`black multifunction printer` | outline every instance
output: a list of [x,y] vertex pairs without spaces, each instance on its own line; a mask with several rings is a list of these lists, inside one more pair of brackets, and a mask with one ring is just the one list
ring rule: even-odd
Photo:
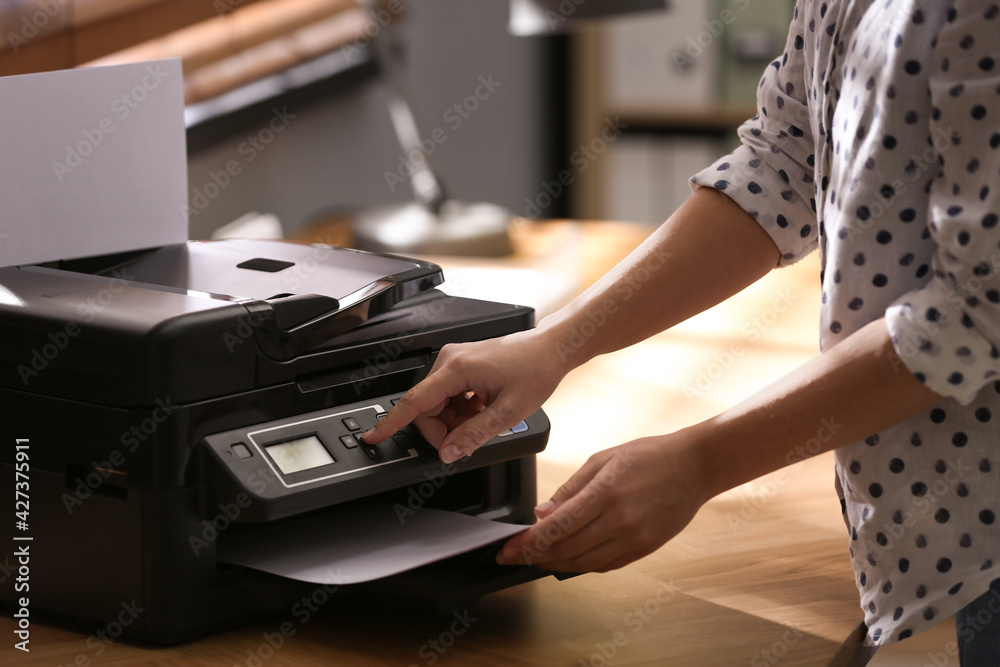
[[[51,612],[99,629],[117,620],[129,604],[144,610],[123,627],[124,636],[159,644],[181,641],[288,609],[316,586],[217,561],[218,546],[236,534],[244,538],[263,526],[360,504],[385,503],[415,511],[428,506],[508,522],[531,523],[536,499],[535,456],[546,444],[550,425],[541,410],[455,465],[443,466],[435,452],[411,426],[384,442],[369,446],[358,439],[406,390],[425,376],[443,344],[497,337],[534,326],[531,308],[449,296],[434,288],[443,281],[440,268],[427,262],[325,246],[272,241],[229,240],[171,245],[142,252],[0,269],[0,496],[25,500],[0,522],[1,601],[17,610],[26,597],[32,612]],[[500,567],[487,555],[475,552],[371,584],[382,592],[425,595],[446,606],[546,574],[537,569]],[[17,553],[30,553],[26,585],[19,585]],[[366,589],[360,584],[340,588],[338,596]]]

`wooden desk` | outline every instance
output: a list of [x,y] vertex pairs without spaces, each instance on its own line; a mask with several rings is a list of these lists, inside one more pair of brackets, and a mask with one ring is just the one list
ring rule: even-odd
[[[155,649],[118,641],[96,655],[97,644],[77,631],[34,620],[30,655],[12,650],[12,618],[0,619],[0,664],[39,665],[220,665],[412,665],[564,666],[642,665],[787,667],[826,665],[862,618],[847,555],[846,536],[834,491],[832,458],[826,454],[721,495],[707,504],[682,534],[649,557],[618,571],[561,581],[546,578],[482,598],[460,622],[405,605],[357,601],[351,607],[329,604],[306,622],[290,614],[176,647]],[[630,349],[599,359],[572,373],[545,407],[553,424],[549,447],[539,458],[539,499],[546,499],[592,452],[643,435],[673,430],[716,412],[815,354],[818,310],[817,266],[814,259],[772,274],[729,303]],[[581,254],[589,264],[583,284],[597,276],[650,230],[635,225],[581,224]],[[270,644],[285,621],[294,632],[275,651]],[[522,228],[523,238],[545,238],[552,228]]]

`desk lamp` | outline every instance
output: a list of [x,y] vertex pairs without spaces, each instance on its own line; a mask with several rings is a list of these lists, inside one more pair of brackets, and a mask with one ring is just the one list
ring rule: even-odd
[[[392,21],[372,41],[373,56],[387,83],[389,112],[395,134],[411,168],[410,181],[416,201],[383,205],[358,213],[353,224],[353,243],[359,249],[407,255],[452,255],[497,256],[509,254],[512,250],[508,234],[508,227],[515,214],[496,204],[463,202],[448,198],[441,180],[434,171],[430,157],[422,146],[420,129],[404,86],[398,63],[392,47],[395,29]],[[376,10],[377,0],[360,0],[369,10]]]
[[509,31],[515,35],[522,36],[551,34],[569,31],[589,21],[626,13],[662,9],[667,8],[667,0],[510,0],[510,14]]
[[[381,206],[358,213],[353,225],[354,245],[360,249],[408,255],[438,254],[446,255],[500,256],[512,252],[507,228],[515,215],[509,210],[496,204],[463,202],[448,198],[441,180],[434,171],[430,157],[422,146],[420,128],[405,90],[392,46],[395,29],[391,21],[372,42],[374,57],[388,84],[390,119],[405,156],[421,156],[418,160],[410,159],[412,170],[410,179],[415,201]],[[570,30],[581,22],[621,13],[666,8],[666,0],[510,0],[509,32],[519,36],[551,34]],[[370,11],[377,11],[378,0],[359,0]]]

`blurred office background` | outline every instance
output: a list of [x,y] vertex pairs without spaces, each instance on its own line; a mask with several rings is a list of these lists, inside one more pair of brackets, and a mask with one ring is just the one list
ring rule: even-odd
[[[396,19],[394,47],[432,161],[452,198],[501,204],[519,215],[660,222],[688,195],[687,177],[734,143],[736,125],[754,113],[754,90],[761,71],[781,50],[793,0],[713,0],[701,3],[675,3],[666,11],[604,21],[570,36],[518,37],[508,34],[508,0],[387,0],[376,17],[345,0],[0,0],[0,74],[21,73],[168,53],[179,33],[182,42],[215,41],[213,45],[196,44],[184,63],[188,93],[189,206],[192,238],[202,238],[249,212],[273,214],[290,234],[323,218],[413,197],[406,177],[410,159],[399,145],[388,117],[386,83],[371,58],[369,36],[384,37],[386,17]],[[240,22],[241,14],[270,7],[272,22]],[[227,28],[197,32],[204,23]]]
[[[413,197],[409,183],[399,181],[410,161],[397,141],[388,115],[386,86],[371,60],[369,35],[382,36],[387,17],[398,21],[394,48],[424,137],[434,146],[432,160],[450,194],[458,199],[496,202],[521,214],[565,151],[565,39],[523,39],[508,34],[506,1],[429,0],[425,2],[391,1],[383,15],[363,26],[346,20],[318,39],[339,47],[324,53],[322,46],[289,56],[288,66],[210,98],[189,101],[188,150],[192,238],[206,238],[217,227],[252,211],[275,214],[289,233],[323,215]],[[327,21],[351,3],[334,0],[68,0],[41,3],[36,0],[0,0],[0,75],[60,69],[106,57],[178,30],[186,39],[193,25],[222,21],[233,26],[220,35],[207,32],[205,39],[222,41],[208,49],[226,51],[231,66],[243,55],[255,62],[264,45],[256,44],[240,51],[249,29],[236,22],[240,13],[271,4],[276,20],[303,11],[303,21],[290,22],[284,34],[264,35],[279,50],[283,40],[292,52],[309,39],[309,5],[328,5],[331,9],[312,12],[313,25]],[[568,196],[557,198],[540,213],[556,217],[569,213]],[[272,137],[268,130],[276,109],[293,117]],[[240,172],[217,189],[228,164],[235,160]],[[202,55],[196,52],[194,66],[201,65]],[[160,50],[138,51],[142,58]],[[185,60],[186,80],[193,67]]]
[[[369,35],[383,35],[385,16],[398,20],[396,52],[423,134],[435,147],[431,158],[451,197],[502,204],[520,215],[660,223],[688,196],[687,177],[734,144],[736,126],[754,113],[754,92],[761,72],[781,51],[794,0],[675,0],[667,11],[605,21],[570,36],[516,37],[507,33],[508,0],[383,0],[383,12],[374,18],[351,0],[0,0],[0,76],[63,69],[109,58],[147,59],[185,50],[191,238],[208,238],[220,227],[254,212],[275,218],[290,237],[322,220],[387,202],[411,200],[412,192],[401,170],[408,160],[393,131],[387,110],[387,86],[368,49]],[[641,352],[624,351],[602,366],[602,385],[565,383],[574,409],[610,386],[636,388],[656,406],[619,422],[647,434],[651,414],[689,420],[700,408],[707,417],[754,390],[758,381],[815,355],[816,266],[805,262],[790,270],[802,313],[768,333],[775,342],[754,347],[740,336],[739,326],[773,299],[773,283],[757,285],[732,311],[710,311],[662,336]],[[740,360],[754,382],[742,385],[734,372],[712,387],[711,396],[694,406],[679,395],[679,386],[694,381],[732,339],[751,350]],[[933,630],[882,651],[871,664],[880,667],[919,664],[955,636],[950,619]],[[546,451],[547,458],[579,464],[589,451],[577,443],[617,442],[626,437],[617,421],[602,435],[591,422],[553,415],[574,451]],[[540,293],[538,274],[512,269],[500,280],[469,281],[476,297],[505,299],[487,291],[502,281],[529,298]],[[557,250],[545,258],[561,273],[571,273],[587,254],[573,247],[574,231],[565,227],[549,235]],[[649,375],[651,349],[672,373]],[[598,235],[596,245],[612,246],[621,239]],[[643,235],[630,226],[624,242]],[[556,307],[555,297],[535,308]],[[573,424],[586,432],[572,437]]]

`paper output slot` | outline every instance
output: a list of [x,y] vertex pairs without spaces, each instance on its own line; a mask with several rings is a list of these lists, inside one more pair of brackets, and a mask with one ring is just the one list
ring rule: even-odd
[[360,505],[266,525],[219,539],[218,561],[260,570],[300,581],[319,584],[345,585],[377,580],[477,549],[525,530],[527,526],[501,523],[447,511],[424,508],[399,515],[398,507],[387,505]]
[[[407,373],[414,374],[414,379],[409,385],[416,383],[415,373],[427,367],[427,360],[423,354],[419,358],[380,362],[376,357],[376,363],[354,368],[347,371],[326,374],[304,379],[298,382],[299,391],[309,392],[327,389],[343,385],[359,382],[371,384],[375,380],[394,376],[394,379],[399,380],[398,374]],[[396,384],[406,383],[402,381]]]

